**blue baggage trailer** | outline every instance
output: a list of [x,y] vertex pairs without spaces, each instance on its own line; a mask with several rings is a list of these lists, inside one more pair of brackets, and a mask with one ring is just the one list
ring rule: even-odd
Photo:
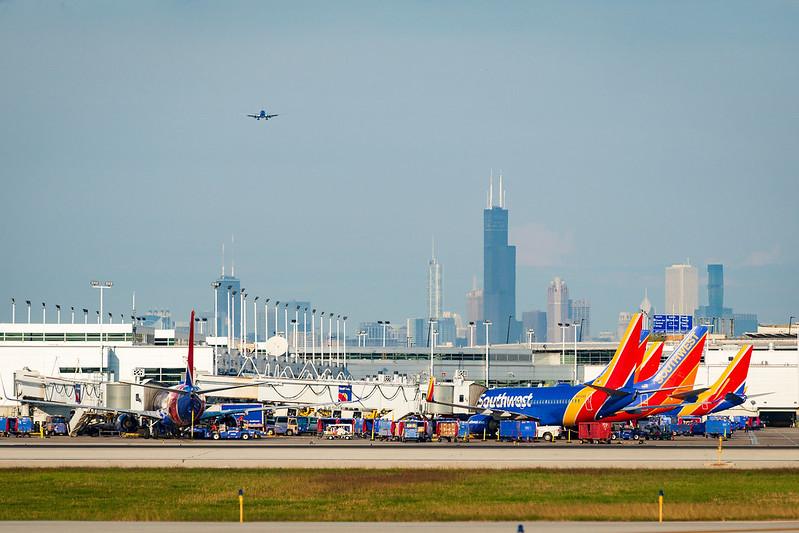
[[725,419],[708,419],[705,423],[705,437],[718,437],[720,436],[726,439],[732,435],[732,430],[730,421]]
[[536,436],[536,424],[534,421],[502,420],[499,426],[499,439],[509,441],[526,441],[531,442],[535,440]]

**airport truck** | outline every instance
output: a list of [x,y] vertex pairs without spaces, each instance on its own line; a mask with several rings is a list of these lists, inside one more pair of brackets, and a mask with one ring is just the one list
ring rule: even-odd
[[65,417],[61,416],[47,416],[45,421],[44,430],[44,434],[49,436],[60,435],[67,436],[69,432]]
[[612,434],[612,424],[608,422],[585,422],[578,425],[578,437],[582,443],[586,442],[591,443],[610,443]]
[[564,431],[563,427],[559,426],[540,426],[536,425],[536,437],[545,441],[551,442],[562,437]]

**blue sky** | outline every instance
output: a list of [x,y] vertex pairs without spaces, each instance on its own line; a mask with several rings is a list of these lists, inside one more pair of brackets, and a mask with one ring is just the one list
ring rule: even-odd
[[[321,308],[349,314],[356,320],[400,319],[424,314],[426,264],[433,233],[445,272],[444,308],[463,312],[465,292],[482,269],[482,213],[490,168],[505,173],[512,239],[519,249],[517,310],[544,309],[547,283],[555,274],[565,278],[573,296],[592,300],[594,331],[614,328],[617,312],[636,307],[646,287],[656,307],[662,307],[664,266],[689,259],[703,274],[706,262],[725,263],[727,305],[774,322],[799,314],[797,180],[799,165],[799,4],[792,2],[411,2],[395,3],[43,2],[0,1],[0,181],[2,298],[97,307],[88,280],[107,277],[117,283],[107,297],[113,311],[125,312],[135,289],[139,308],[171,308],[177,315],[212,306],[211,281],[219,273],[221,244],[235,234],[236,272],[253,295],[311,300]],[[243,117],[263,108],[282,116],[265,124]]]

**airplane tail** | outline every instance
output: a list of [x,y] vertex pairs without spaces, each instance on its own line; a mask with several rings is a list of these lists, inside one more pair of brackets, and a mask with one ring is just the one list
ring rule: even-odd
[[734,358],[729,364],[723,373],[710,388],[708,391],[699,397],[699,401],[706,401],[727,400],[732,402],[743,403],[747,377],[753,350],[753,345],[743,345]]
[[647,345],[642,362],[636,370],[634,381],[638,383],[645,381],[653,377],[659,368],[663,352],[664,344],[661,340]]
[[638,313],[633,316],[611,361],[593,383],[599,386],[615,389],[627,386],[634,375],[635,370],[640,364],[644,353],[640,350],[641,344],[642,314]]
[[186,385],[193,386],[194,362],[194,335],[195,313],[193,309],[191,313],[190,323],[189,338],[186,379]]
[[651,390],[664,389],[673,389],[675,393],[681,389],[689,389],[693,387],[707,336],[708,328],[704,326],[697,326],[690,331],[680,342],[672,353],[653,376],[641,383],[649,386],[642,388]]
[[426,401],[428,402],[432,402],[434,398],[435,378],[431,376],[429,380],[428,387],[426,395]]

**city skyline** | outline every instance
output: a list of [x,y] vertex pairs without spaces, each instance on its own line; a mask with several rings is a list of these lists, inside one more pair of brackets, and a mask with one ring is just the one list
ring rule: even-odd
[[[412,2],[399,14],[385,6],[325,8],[205,5],[190,11],[179,5],[58,5],[0,1],[0,66],[9,78],[0,90],[0,147],[3,225],[0,244],[11,259],[0,265],[0,319],[10,320],[10,298],[96,310],[98,294],[87,287],[90,279],[114,279],[115,287],[105,293],[107,310],[127,313],[133,291],[141,308],[170,309],[176,322],[183,322],[190,308],[211,309],[220,244],[236,234],[236,274],[252,296],[309,301],[360,321],[424,316],[420,266],[428,255],[431,226],[439,243],[436,258],[446,270],[442,285],[446,311],[465,312],[464,295],[481,269],[480,217],[487,173],[500,167],[513,186],[509,239],[517,248],[515,315],[545,306],[545,288],[554,276],[569,280],[569,290],[591,301],[592,331],[613,330],[619,311],[634,310],[646,288],[656,309],[665,310],[663,268],[690,256],[704,287],[706,264],[725,264],[726,307],[756,312],[762,322],[786,322],[799,295],[799,252],[787,240],[799,226],[792,185],[797,167],[799,68],[796,63],[798,8],[789,4],[704,4],[686,8],[622,2],[613,9],[510,3],[500,12],[485,6],[466,6],[454,13],[442,6]],[[282,115],[266,123],[243,116],[263,106]]]

